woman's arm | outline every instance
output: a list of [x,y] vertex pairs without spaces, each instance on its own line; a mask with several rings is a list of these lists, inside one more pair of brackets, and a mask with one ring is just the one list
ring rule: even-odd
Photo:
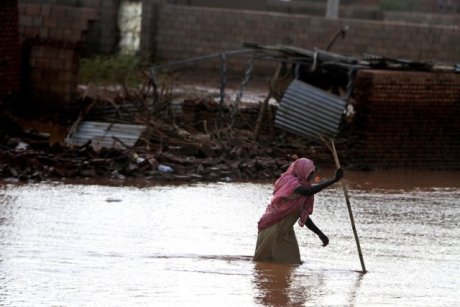
[[323,243],[323,247],[327,246],[329,244],[329,240],[327,236],[314,224],[310,217],[308,217],[306,222],[305,225],[313,232],[318,235],[318,236],[321,240]]
[[335,177],[324,181],[318,184],[312,186],[308,188],[300,186],[295,189],[295,193],[300,194],[304,196],[309,196],[315,194],[320,191],[329,186],[339,181],[343,176],[343,170],[341,169],[337,169],[335,175]]

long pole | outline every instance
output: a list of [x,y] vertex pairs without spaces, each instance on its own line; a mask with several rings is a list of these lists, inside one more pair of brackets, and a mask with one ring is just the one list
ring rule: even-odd
[[[353,232],[357,247],[360,261],[362,269],[362,273],[366,273],[367,271],[365,267],[364,261],[357,232],[355,225],[355,224],[351,207],[350,199],[349,198],[347,186],[343,180],[341,180],[341,183],[343,190],[347,206],[350,219],[353,231]],[[338,156],[333,139],[331,139],[332,151],[334,157],[335,163],[337,168],[341,168],[340,162]]]

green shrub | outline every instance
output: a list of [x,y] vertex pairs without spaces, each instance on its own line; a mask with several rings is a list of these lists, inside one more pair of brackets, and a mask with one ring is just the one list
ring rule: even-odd
[[104,85],[113,84],[118,84],[123,83],[127,85],[135,85],[141,83],[143,80],[142,71],[145,65],[145,64],[138,56],[128,55],[114,55],[110,56],[97,56],[89,58],[83,58],[80,60],[79,77],[79,84],[85,84],[92,83]]

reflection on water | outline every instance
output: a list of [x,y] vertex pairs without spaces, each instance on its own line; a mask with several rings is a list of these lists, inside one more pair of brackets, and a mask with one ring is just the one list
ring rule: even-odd
[[[339,185],[317,195],[313,220],[330,237],[330,246],[323,248],[319,239],[306,229],[295,226],[303,262],[300,266],[251,262],[257,235],[256,222],[264,210],[271,193],[271,183],[231,183],[155,186],[113,186],[49,183],[25,185],[8,184],[0,185],[0,306],[28,306],[149,305],[162,306],[179,305],[194,306],[226,304],[249,306],[367,306],[391,305],[406,306],[457,306],[459,302],[460,242],[460,174],[408,174],[386,173],[381,181],[375,174],[350,173],[348,177],[352,205],[368,273],[364,275],[359,272],[360,265],[343,195]],[[398,184],[398,178],[404,178],[405,185]],[[431,178],[433,185],[427,186],[427,178]]]
[[[365,276],[362,273],[353,271],[305,269],[301,266],[259,262],[254,264],[253,282],[255,286],[255,292],[254,297],[256,302],[261,305],[268,306],[302,306],[311,304],[316,305],[329,305],[351,306],[356,303],[356,295],[360,287],[361,280]],[[341,281],[338,289],[343,295],[332,296],[331,294],[334,290],[330,284],[334,280],[334,276],[346,276],[346,282]]]
[[258,293],[255,296],[258,303],[267,306],[293,306],[302,305],[307,301],[308,295],[310,289],[307,289],[304,283],[295,283],[294,278],[294,273],[296,266],[271,263],[256,263],[254,271],[253,281],[256,287]]

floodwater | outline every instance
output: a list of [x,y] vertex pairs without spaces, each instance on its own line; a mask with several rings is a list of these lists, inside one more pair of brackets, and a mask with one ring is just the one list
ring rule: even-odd
[[330,246],[323,248],[319,239],[306,229],[296,227],[303,265],[289,265],[251,262],[257,234],[256,223],[271,195],[271,183],[222,183],[154,186],[150,185],[135,186],[57,183],[23,184],[0,183],[0,306],[216,306],[220,305],[243,306],[460,306],[460,173],[350,173],[346,173],[354,216],[368,273],[363,275],[340,184],[317,194],[313,220],[330,237]]

